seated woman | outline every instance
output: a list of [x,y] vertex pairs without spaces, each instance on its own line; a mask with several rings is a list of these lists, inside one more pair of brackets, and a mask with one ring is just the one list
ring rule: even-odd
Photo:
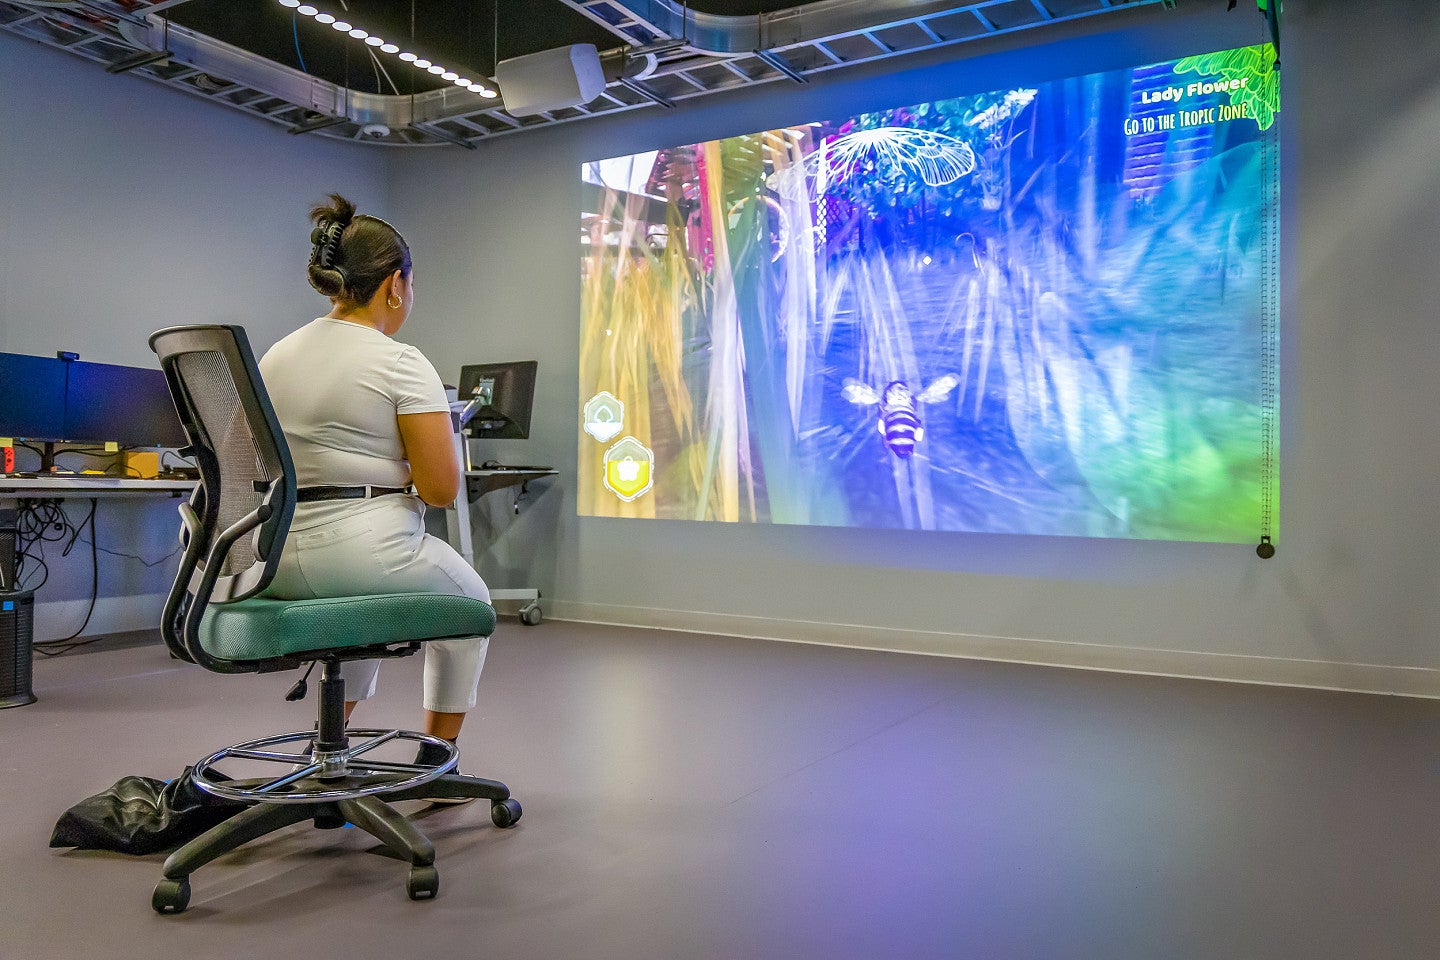
[[[331,300],[332,310],[278,341],[261,359],[259,368],[293,457],[301,494],[275,577],[267,593],[280,599],[297,599],[397,592],[440,592],[490,600],[485,581],[449,544],[424,532],[424,505],[443,506],[455,501],[462,479],[452,435],[449,403],[436,369],[413,347],[391,340],[410,316],[415,290],[410,252],[402,236],[384,220],[356,213],[352,202],[333,194],[330,203],[311,210],[313,247],[308,273],[311,286]],[[489,639],[474,637],[425,644],[424,731],[454,742],[473,705]],[[346,662],[347,719],[357,703],[374,695],[379,661]],[[335,498],[333,487],[370,487],[369,496]],[[443,760],[422,747],[420,762]]]

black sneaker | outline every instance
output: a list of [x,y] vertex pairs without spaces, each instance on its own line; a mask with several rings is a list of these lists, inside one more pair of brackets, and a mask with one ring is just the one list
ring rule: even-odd
[[[430,743],[422,743],[417,753],[415,763],[420,764],[438,765],[447,759],[448,753],[442,748]],[[429,797],[424,799],[428,802],[435,805],[460,805],[472,802],[476,797]],[[448,772],[452,774],[459,774],[458,764]]]

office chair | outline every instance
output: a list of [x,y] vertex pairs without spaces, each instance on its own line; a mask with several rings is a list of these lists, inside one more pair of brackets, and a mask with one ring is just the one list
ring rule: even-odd
[[[345,728],[342,661],[412,656],[425,641],[491,634],[496,617],[490,604],[468,597],[431,593],[405,593],[287,601],[259,596],[274,576],[298,496],[294,466],[242,327],[208,325],[165,328],[150,336],[190,445],[180,452],[196,459],[201,479],[181,513],[183,551],[179,571],[164,608],[161,634],[174,656],[219,673],[263,673],[322,664],[316,729],[261,738],[221,749],[194,765],[193,777],[200,790],[250,806],[170,854],[152,898],[153,909],[163,914],[184,912],[190,899],[189,875],[200,866],[256,838],[306,819],[323,829],[352,824],[375,837],[411,864],[407,887],[410,899],[433,899],[439,887],[433,844],[389,802],[416,799],[489,799],[494,824],[511,827],[522,814],[505,783],[455,774],[456,749],[444,739],[410,731]],[[375,760],[372,749],[395,741],[434,745],[447,755],[438,765]],[[227,759],[257,763],[266,775],[233,781],[215,767]],[[303,678],[286,698],[304,696]]]

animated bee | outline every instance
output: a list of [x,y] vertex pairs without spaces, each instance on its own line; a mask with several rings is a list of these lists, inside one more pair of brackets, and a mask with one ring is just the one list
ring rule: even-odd
[[853,379],[846,379],[842,394],[849,402],[866,406],[879,403],[879,417],[877,426],[884,444],[896,456],[906,460],[912,456],[916,444],[924,440],[924,425],[918,413],[917,404],[935,403],[945,398],[959,382],[959,376],[947,374],[935,380],[918,395],[913,394],[905,380],[892,381],[880,392],[865,384]]

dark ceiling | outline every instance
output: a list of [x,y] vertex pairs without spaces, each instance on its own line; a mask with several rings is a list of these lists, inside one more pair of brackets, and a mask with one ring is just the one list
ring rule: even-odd
[[[283,126],[290,132],[398,146],[458,145],[468,147],[492,137],[650,106],[672,109],[693,98],[769,82],[804,82],[812,75],[997,35],[1153,5],[1172,5],[1176,0],[698,0],[687,7],[678,0],[0,0],[0,28],[100,64],[113,74],[130,72]],[[605,52],[606,86],[594,99],[541,111],[511,110],[493,79],[498,61],[586,42]],[[756,15],[786,11],[797,14],[761,22]]]
[[[497,61],[575,43],[593,43],[602,50],[622,45],[622,39],[558,0],[308,0],[313,6],[420,56],[475,79],[494,76]],[[273,0],[189,0],[165,11],[174,22],[261,56],[351,89],[380,93],[418,93],[446,86],[446,82],[393,56],[376,53],[377,66],[367,45]],[[707,0],[689,5],[692,10],[723,15],[751,15],[805,5],[781,0]]]

